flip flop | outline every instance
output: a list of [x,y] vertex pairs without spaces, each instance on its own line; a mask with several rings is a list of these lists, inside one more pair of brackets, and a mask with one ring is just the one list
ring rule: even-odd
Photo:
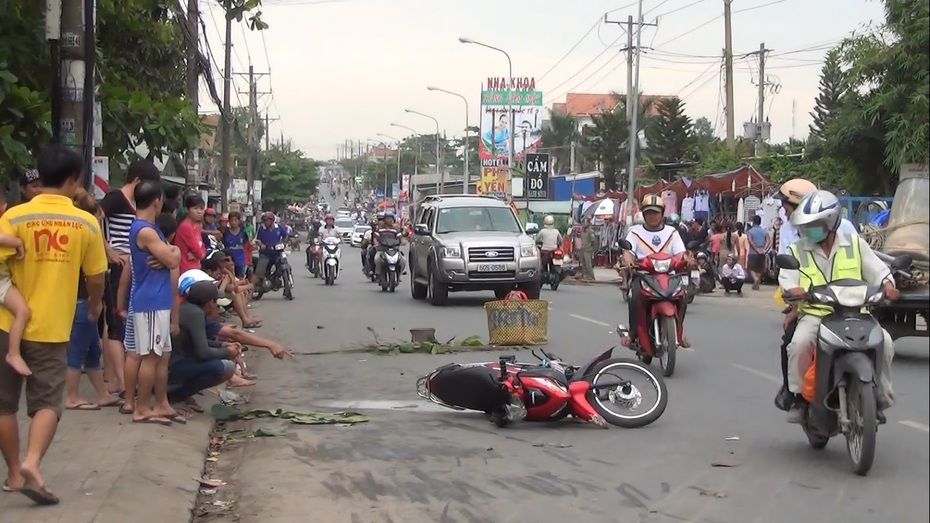
[[21,493],[38,505],[42,505],[46,506],[51,505],[56,505],[60,503],[60,499],[45,485],[37,486],[26,485],[17,492]]
[[134,413],[134,409],[131,409],[122,404],[119,407],[118,412],[121,414],[126,415],[130,415]]
[[78,404],[73,406],[66,406],[64,410],[87,411],[96,411],[101,410],[101,406],[88,402],[82,402]]
[[104,403],[98,403],[99,407],[103,408],[116,407],[120,407],[124,404],[123,400],[119,399],[113,399],[115,400],[108,401]]
[[171,422],[177,423],[182,425],[186,425],[188,421],[186,417],[180,413],[176,413],[176,414],[168,416],[160,416],[173,421]]
[[9,486],[9,481],[8,479],[3,481],[2,488],[0,488],[1,492],[9,493],[13,493],[18,492],[22,489],[20,488],[13,488]]
[[261,328],[262,326],[261,322],[253,321],[253,322],[245,324],[243,324],[243,329],[254,329]]
[[157,415],[151,415],[140,419],[133,419],[131,423],[150,424],[156,424],[164,426],[170,426],[174,423],[172,420],[166,417]]

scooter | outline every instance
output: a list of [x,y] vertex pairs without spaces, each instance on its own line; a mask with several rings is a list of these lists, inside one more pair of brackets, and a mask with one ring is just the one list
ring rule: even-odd
[[[678,332],[678,312],[686,299],[687,293],[684,277],[680,272],[688,270],[688,263],[683,253],[673,256],[663,253],[654,253],[638,261],[630,270],[637,275],[630,284],[639,286],[643,292],[644,306],[643,316],[638,326],[630,326],[637,329],[636,343],[630,348],[636,351],[638,358],[647,365],[651,363],[654,357],[658,358],[665,377],[670,377],[674,372],[679,341]],[[633,247],[627,240],[621,240],[620,244],[623,249],[629,250]]]
[[334,285],[336,279],[340,270],[341,260],[341,247],[340,249],[341,239],[334,237],[328,237],[323,240],[323,257],[322,264],[323,278],[326,285]]
[[319,237],[314,237],[310,242],[306,249],[307,257],[307,263],[308,269],[315,278],[320,278],[320,254],[322,247]]
[[399,250],[400,242],[399,238],[389,237],[383,237],[380,241],[381,250],[375,256],[380,256],[382,260],[382,271],[379,277],[382,292],[394,292],[398,284],[400,269],[399,265],[400,259],[400,254]]
[[565,253],[561,248],[557,248],[548,255],[543,258],[544,266],[541,281],[542,285],[549,284],[552,291],[557,291],[560,284],[568,275],[569,273],[563,269]]
[[[871,288],[867,283],[856,279],[840,279],[808,289],[804,302],[832,307],[833,311],[821,319],[815,350],[815,357],[804,378],[813,382],[811,387],[804,385],[802,395],[806,401],[802,406],[802,428],[812,448],[823,449],[831,437],[840,434],[845,436],[855,475],[865,476],[873,465],[879,420],[876,388],[880,382],[883,361],[883,333],[880,323],[864,308],[872,308],[882,303],[884,296],[882,289]],[[776,255],[776,263],[782,270],[800,270],[800,262],[790,254]],[[910,257],[902,256],[891,262],[892,270],[912,265]],[[793,298],[783,294],[785,301]]]

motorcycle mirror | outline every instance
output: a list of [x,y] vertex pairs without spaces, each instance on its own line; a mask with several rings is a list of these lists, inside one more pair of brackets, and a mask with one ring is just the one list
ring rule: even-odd
[[779,268],[789,270],[800,270],[800,264],[798,260],[793,256],[788,254],[778,254],[775,259],[776,264]]
[[624,334],[628,331],[624,325],[620,324],[616,327],[616,333],[621,336],[626,335]]
[[630,242],[625,239],[620,239],[617,243],[621,249],[626,250],[632,250],[632,246]]
[[900,255],[893,259],[890,264],[890,267],[895,270],[904,270],[909,269],[912,263],[912,258],[908,255]]

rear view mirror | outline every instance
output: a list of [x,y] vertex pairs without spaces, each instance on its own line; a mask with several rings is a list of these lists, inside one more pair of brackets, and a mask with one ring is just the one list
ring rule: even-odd
[[627,251],[632,250],[632,246],[630,242],[625,239],[620,239],[617,243],[620,248]]
[[429,230],[427,225],[425,224],[416,224],[414,227],[414,233],[417,235],[427,235],[429,234]]
[[782,269],[791,270],[796,270],[800,269],[800,264],[798,260],[792,256],[787,254],[781,254],[777,255],[775,261],[777,266]]
[[537,234],[539,232],[539,228],[538,224],[534,223],[527,223],[525,226],[525,233],[529,235],[533,234]]

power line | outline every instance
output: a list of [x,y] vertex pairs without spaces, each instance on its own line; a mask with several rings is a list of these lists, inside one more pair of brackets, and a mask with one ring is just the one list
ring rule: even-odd
[[600,23],[600,17],[595,22],[573,46],[553,65],[536,80],[541,81],[547,76],[567,58],[570,54],[576,50],[593,31],[599,27]]
[[[607,47],[579,70],[561,83],[547,91],[556,91],[579,75],[587,69],[599,59],[612,49],[612,47]],[[616,45],[625,35],[621,35],[611,43],[611,46]],[[602,69],[607,65],[605,64],[599,69]]]
[[[673,38],[658,45],[660,47],[680,39],[718,20],[725,15],[722,13],[715,17]],[[778,4],[785,2],[787,0],[774,0],[764,4],[749,7],[732,11],[732,14],[735,14],[750,11]]]

